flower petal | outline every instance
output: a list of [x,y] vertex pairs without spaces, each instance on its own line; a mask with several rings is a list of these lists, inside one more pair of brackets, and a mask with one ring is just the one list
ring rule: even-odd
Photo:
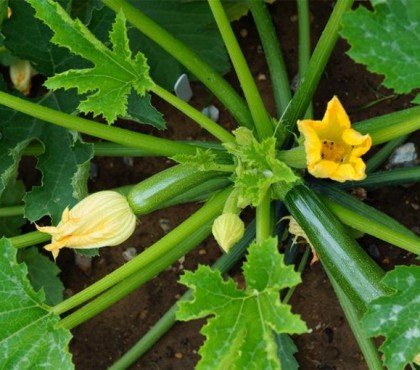
[[363,135],[357,131],[353,129],[348,129],[343,132],[342,137],[345,143],[349,145],[353,145],[354,147],[351,153],[352,156],[361,156],[366,153],[370,149],[372,145],[372,140],[369,134]]
[[324,116],[322,120],[323,124],[325,122],[329,127],[335,131],[339,128],[343,129],[350,128],[351,125],[350,120],[344,108],[338,98],[335,95],[328,103],[326,111]]
[[333,180],[333,177],[339,166],[339,164],[333,161],[323,160],[311,166],[308,166],[308,171],[314,176],[320,178],[332,178]]
[[305,139],[304,143],[306,155],[306,160],[308,165],[312,163],[315,163],[321,160],[321,149],[322,147],[321,142],[314,126],[316,124],[320,124],[320,121],[306,120],[302,120],[297,122],[299,131],[304,135]]

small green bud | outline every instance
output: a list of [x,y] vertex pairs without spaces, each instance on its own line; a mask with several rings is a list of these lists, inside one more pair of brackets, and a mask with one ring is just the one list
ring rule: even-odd
[[237,214],[231,213],[224,213],[215,220],[212,227],[212,233],[219,245],[225,252],[229,252],[230,249],[243,237],[245,228],[243,222]]

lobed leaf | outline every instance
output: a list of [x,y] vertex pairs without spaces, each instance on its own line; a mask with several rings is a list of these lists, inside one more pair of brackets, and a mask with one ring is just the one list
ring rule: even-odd
[[44,304],[44,295],[42,291],[35,292],[27,278],[27,267],[23,264],[18,264],[16,260],[16,250],[8,239],[2,238],[0,244],[0,369],[22,369],[35,368],[58,369],[62,370],[73,369],[70,353],[68,351],[68,344],[71,338],[69,330],[57,327],[60,317],[53,313],[49,307]]
[[[278,354],[278,343],[276,339],[276,334],[285,333],[303,333],[307,331],[306,325],[299,316],[291,313],[290,306],[279,302],[279,290],[288,287],[297,285],[300,281],[300,276],[292,267],[284,265],[284,257],[277,251],[277,238],[270,238],[259,244],[252,244],[249,248],[248,258],[243,267],[247,287],[243,290],[238,289],[232,279],[224,280],[218,271],[213,270],[206,266],[200,266],[194,273],[186,272],[181,278],[180,282],[193,290],[192,301],[180,301],[176,315],[179,320],[188,320],[202,318],[212,315],[200,332],[206,336],[206,341],[200,349],[201,359],[196,369],[245,369],[281,369]],[[283,346],[284,350],[294,351],[293,346]]]
[[127,33],[125,17],[122,12],[118,13],[109,36],[112,46],[112,50],[100,42],[80,20],[73,20],[69,15],[58,3],[51,0],[27,0],[36,11],[36,16],[51,28],[54,34],[51,40],[55,44],[66,47],[74,54],[79,55],[93,64],[93,68],[73,69],[55,75],[47,80],[45,85],[52,90],[63,88],[67,89],[76,88],[79,94],[88,93],[87,98],[79,104],[78,109],[82,112],[87,113],[91,112],[95,115],[102,115],[110,123],[114,122],[118,116],[124,116],[127,111],[128,97],[133,89],[138,95],[143,96],[154,84],[148,74],[149,68],[142,53],[138,53],[133,57],[129,47]]
[[406,364],[413,363],[420,365],[420,266],[398,266],[393,270],[387,273],[383,279],[383,283],[387,285],[395,291],[392,295],[380,297],[369,304],[368,309],[363,318],[362,324],[369,336],[378,336],[382,335],[387,338],[383,343],[380,348],[384,355],[384,363],[389,370],[405,369]]
[[401,0],[383,1],[377,0],[373,3],[374,11],[369,11],[366,7],[361,6],[345,15],[341,35],[345,37],[351,46],[348,53],[353,60],[366,65],[371,72],[382,74],[386,77],[383,82],[384,86],[394,89],[398,93],[408,93],[413,90],[420,87],[420,60],[418,56],[420,52],[420,2],[415,0]]

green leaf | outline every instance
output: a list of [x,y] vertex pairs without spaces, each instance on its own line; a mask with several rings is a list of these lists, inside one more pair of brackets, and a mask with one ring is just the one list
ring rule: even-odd
[[20,249],[18,255],[19,262],[24,262],[28,269],[28,277],[33,287],[36,291],[43,289],[45,296],[45,301],[48,305],[53,306],[59,303],[63,300],[63,295],[64,287],[58,276],[60,270],[55,263],[54,263],[48,258],[40,253],[36,247]]
[[281,369],[288,370],[296,370],[300,367],[293,355],[298,351],[296,346],[290,336],[286,334],[281,334],[276,336],[276,340],[278,348],[278,356],[280,359],[281,365]]
[[[20,0],[9,0],[9,5],[12,10],[12,17],[4,22],[2,29],[5,39],[4,43],[7,49],[11,51],[13,55],[25,60],[29,60],[37,71],[47,76],[53,75],[71,68],[78,68],[85,67],[87,64],[83,62],[81,58],[70,53],[64,48],[53,45],[50,41],[52,34],[51,30],[34,16],[34,10],[27,2]],[[59,2],[64,6],[68,6],[71,2],[70,0],[64,0]]]
[[149,124],[156,128],[160,130],[166,129],[166,123],[161,113],[154,108],[151,103],[151,97],[148,93],[144,97],[140,97],[132,92],[128,99],[128,105],[127,112],[124,118],[138,122],[138,123]]
[[71,17],[80,19],[87,26],[90,22],[92,17],[92,13],[96,10],[101,10],[104,6],[103,2],[100,0],[72,0],[71,4],[72,6],[71,13]]
[[415,104],[420,105],[420,94],[417,94],[415,98],[410,102],[413,104]]
[[216,154],[210,149],[204,150],[206,149],[197,149],[195,155],[185,155],[183,154],[177,155],[171,158],[175,161],[181,164],[185,164],[196,169],[198,171],[212,171],[217,170],[216,158]]
[[361,6],[345,15],[341,33],[347,40],[351,46],[348,53],[355,61],[366,65],[371,72],[383,74],[385,78],[382,85],[393,89],[398,93],[408,93],[412,90],[420,87],[420,69],[419,48],[420,26],[420,2],[400,0],[384,1],[377,0],[373,3],[375,11],[369,11],[366,7]]
[[188,320],[202,318],[213,315],[200,332],[206,336],[206,341],[200,350],[201,359],[196,369],[247,369],[251,363],[253,368],[270,369],[280,369],[280,364],[275,334],[284,333],[303,333],[307,331],[307,327],[298,315],[292,314],[289,305],[282,304],[279,299],[279,290],[297,285],[301,281],[300,276],[292,267],[284,265],[284,256],[277,252],[277,238],[270,238],[259,244],[252,244],[249,248],[249,253],[243,269],[247,287],[243,290],[238,289],[233,279],[224,280],[218,271],[213,270],[206,266],[201,266],[193,273],[188,271],[181,277],[180,282],[193,290],[192,300],[180,302],[176,315],[179,320]]
[[[0,129],[2,136],[0,143],[0,194],[4,191],[5,187],[14,179],[23,151],[31,141],[38,140],[44,145],[46,151],[38,157],[37,168],[41,170],[43,174],[41,186],[34,187],[25,197],[25,217],[31,221],[35,221],[46,215],[50,215],[54,223],[58,222],[65,207],[73,205],[85,195],[87,181],[86,170],[89,161],[93,156],[93,146],[82,142],[78,137],[67,130],[44,122],[0,105]],[[77,103],[77,98],[73,93],[58,92],[48,94],[41,98],[38,103],[57,110],[69,113],[73,112]]]
[[235,178],[235,188],[239,190],[239,207],[243,208],[250,204],[257,207],[261,202],[264,196],[273,184],[278,183],[293,183],[299,180],[290,167],[276,158],[277,153],[276,148],[276,140],[273,136],[259,142],[254,138],[250,130],[242,127],[234,131],[236,139],[236,143],[227,143],[223,144],[228,151],[236,157],[237,164]]
[[127,111],[128,98],[133,88],[139,96],[144,96],[147,90],[153,87],[153,83],[148,74],[149,68],[143,55],[139,53],[133,58],[128,42],[125,17],[122,12],[118,13],[109,36],[112,44],[112,50],[108,48],[95,37],[81,21],[72,19],[64,9],[57,3],[51,0],[26,0],[36,9],[36,16],[48,25],[53,30],[54,35],[51,41],[56,44],[68,48],[72,53],[79,55],[93,63],[93,68],[77,69],[72,69],[49,78],[45,83],[46,87],[54,90],[61,88],[67,89],[76,88],[79,94],[88,93],[88,97],[79,104],[78,109],[82,112],[87,113],[91,112],[95,115],[102,115],[110,123],[114,122],[118,116],[124,116]]
[[420,266],[398,266],[393,270],[387,273],[383,279],[383,283],[390,287],[395,291],[392,295],[380,297],[369,304],[368,309],[362,321],[362,325],[369,336],[385,336],[386,339],[379,349],[384,353],[384,364],[391,370],[404,369],[408,363],[415,363],[420,365]]
[[0,369],[26,369],[33,368],[58,369],[62,370],[73,369],[70,353],[68,351],[68,344],[71,338],[69,330],[57,327],[60,317],[53,313],[49,307],[44,304],[44,295],[42,291],[36,293],[27,279],[27,267],[23,264],[18,264],[16,260],[16,250],[8,239],[2,238],[0,244]]
[[[0,197],[0,207],[14,206],[22,203],[22,199],[25,192],[24,184],[20,181],[17,181],[13,179],[8,185]],[[18,216],[14,217],[0,217],[0,236],[4,236],[9,237],[19,235],[21,232],[21,228],[26,222],[22,216]]]

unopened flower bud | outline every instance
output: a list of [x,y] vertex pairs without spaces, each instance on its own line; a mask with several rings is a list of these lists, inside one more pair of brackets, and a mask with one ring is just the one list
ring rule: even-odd
[[120,244],[129,238],[132,234],[135,228],[136,218],[125,197],[118,193],[113,191],[101,191],[88,196],[74,206],[71,210],[67,207],[63,212],[61,221],[56,227],[52,226],[42,227],[36,226],[39,231],[51,234],[52,238],[51,243],[43,247],[47,250],[52,252],[54,259],[58,256],[60,249],[64,247],[79,249],[84,249],[97,248],[107,246],[114,246]]
[[237,214],[231,213],[224,213],[215,220],[212,227],[212,232],[214,237],[222,249],[227,252],[243,237],[245,228],[243,222]]
[[11,80],[15,88],[27,96],[29,94],[31,86],[31,79],[36,73],[36,72],[31,65],[29,61],[25,60],[19,60],[11,65],[9,71]]

